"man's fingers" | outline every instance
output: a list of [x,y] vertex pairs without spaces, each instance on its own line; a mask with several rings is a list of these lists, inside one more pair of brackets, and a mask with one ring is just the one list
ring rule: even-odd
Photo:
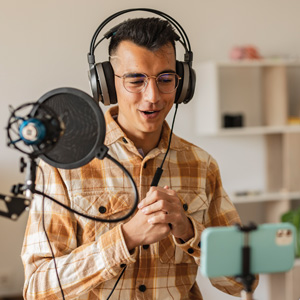
[[148,205],[142,208],[141,209],[144,214],[149,214],[154,213],[160,211],[161,211],[166,214],[170,212],[171,208],[168,202],[167,201],[159,200],[149,205]]
[[168,198],[167,196],[172,194],[172,192],[170,193],[171,190],[160,188],[154,187],[156,188],[151,187],[145,198],[139,203],[138,208],[141,209],[156,202],[160,200],[167,200]]
[[170,223],[169,218],[170,218],[168,214],[164,213],[160,212],[162,213],[157,213],[152,215],[148,220],[148,222],[151,224],[168,224]]

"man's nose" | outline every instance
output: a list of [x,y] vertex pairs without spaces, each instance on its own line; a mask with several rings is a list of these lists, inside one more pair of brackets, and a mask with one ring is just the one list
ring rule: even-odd
[[151,76],[148,80],[148,83],[144,92],[144,99],[149,102],[155,103],[159,101],[161,96],[156,82],[156,79],[152,77]]

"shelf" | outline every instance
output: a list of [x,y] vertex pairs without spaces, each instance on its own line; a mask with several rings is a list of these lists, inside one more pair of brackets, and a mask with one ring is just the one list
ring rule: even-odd
[[272,134],[293,133],[300,133],[300,125],[288,125],[284,126],[263,126],[249,127],[229,128],[225,128],[220,130],[216,132],[207,133],[203,133],[200,135],[207,136],[235,136],[256,135],[263,135]]
[[300,267],[300,258],[296,258],[294,263],[294,267]]
[[300,60],[286,59],[277,59],[275,58],[273,59],[269,59],[246,60],[230,60],[215,62],[205,62],[207,63],[214,64],[219,67],[272,67],[281,66],[294,67],[292,66],[299,67],[300,65]]
[[[199,98],[197,112],[197,133],[201,136],[231,136],[277,134],[293,132],[300,132],[300,124],[294,124],[292,125],[288,123],[290,117],[300,117],[300,88],[299,84],[300,76],[300,61],[273,59],[275,60],[239,61],[207,62],[197,66],[197,74],[198,78],[201,83],[201,87],[197,89],[196,97]],[[226,122],[241,122],[243,127],[224,128],[225,120],[225,116],[228,117]]]
[[[300,125],[297,121],[300,116],[300,60],[271,59],[232,61],[210,61],[197,66],[197,80],[202,84],[195,90],[196,106],[196,131],[199,136],[212,137],[222,137],[230,142],[230,137],[236,137],[232,144],[232,155],[235,155],[235,147],[237,141],[243,143],[245,137],[249,139],[245,145],[252,141],[252,137],[260,137],[259,142],[263,142],[264,175],[266,176],[263,188],[256,188],[237,195],[240,188],[237,183],[234,188],[235,194],[228,194],[230,198],[244,216],[240,215],[242,220],[250,219],[251,214],[261,223],[276,223],[280,221],[282,215],[291,209],[296,200],[300,200]],[[300,292],[299,280],[300,276],[300,258],[296,258],[291,271],[279,274],[273,274],[270,278],[270,299],[284,299],[289,300],[299,298]],[[245,172],[240,176],[245,176],[249,181],[261,171],[253,169],[254,174]],[[255,157],[250,154],[244,154],[246,163],[255,162]],[[263,204],[261,209],[257,209],[259,203]],[[254,148],[257,141],[253,141]]]
[[276,201],[291,200],[300,199],[300,191],[298,192],[288,192],[268,193],[263,193],[255,194],[251,195],[241,196],[230,195],[230,198],[233,203],[238,204],[246,203],[263,202]]

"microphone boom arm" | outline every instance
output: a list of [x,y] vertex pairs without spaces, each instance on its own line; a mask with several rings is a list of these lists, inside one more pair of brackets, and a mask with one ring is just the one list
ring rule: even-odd
[[2,211],[0,207],[0,216],[2,216],[10,219],[16,221],[23,212],[29,207],[31,202],[29,198],[23,197],[11,196],[0,194],[0,200],[3,200],[6,207],[6,209]]

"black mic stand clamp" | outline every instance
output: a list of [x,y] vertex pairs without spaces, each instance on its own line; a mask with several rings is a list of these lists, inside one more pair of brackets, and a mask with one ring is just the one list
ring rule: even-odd
[[251,253],[251,249],[249,243],[249,233],[252,231],[257,229],[257,226],[253,223],[251,223],[247,226],[242,226],[238,224],[237,225],[238,229],[244,233],[244,244],[242,250],[242,274],[240,275],[235,276],[235,279],[243,284],[244,289],[242,293],[243,300],[253,300],[252,295],[252,286],[255,280],[255,276],[251,273],[250,267]]
[[[0,210],[0,216],[6,217],[14,221],[18,219],[20,215],[25,211],[23,210],[29,209],[35,188],[36,171],[37,165],[36,160],[34,156],[30,156],[30,159],[28,163],[25,163],[24,158],[21,158],[20,163],[20,171],[23,173],[25,169],[27,169],[26,176],[25,184],[21,184],[13,185],[11,189],[12,195],[6,195],[0,194],[0,200],[3,200],[5,205],[6,206],[4,210]],[[25,196],[17,197],[17,195],[23,195],[25,192]]]

